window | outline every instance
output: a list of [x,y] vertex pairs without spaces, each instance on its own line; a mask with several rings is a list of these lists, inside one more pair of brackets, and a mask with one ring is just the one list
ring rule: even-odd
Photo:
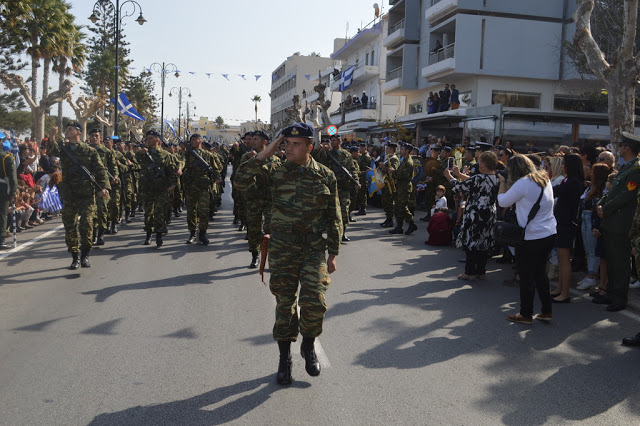
[[375,65],[375,60],[374,62],[375,54],[375,50],[372,50],[371,55],[371,64],[372,66]]
[[367,53],[365,59],[365,65],[367,65],[368,67],[369,63],[369,53]]
[[421,102],[417,103],[411,104],[409,106],[409,114],[415,114],[423,112],[423,103]]
[[538,93],[532,93],[494,90],[492,93],[492,104],[502,104],[506,107],[529,108],[536,109],[540,109],[540,101],[541,95]]
[[555,95],[554,100],[554,110],[565,111],[590,112],[595,112],[606,113],[608,110],[608,105],[607,96],[599,93],[595,93],[587,96]]

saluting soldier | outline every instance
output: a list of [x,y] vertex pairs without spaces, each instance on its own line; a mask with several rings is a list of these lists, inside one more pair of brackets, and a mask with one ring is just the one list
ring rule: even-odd
[[368,189],[366,183],[366,173],[371,170],[371,164],[372,158],[368,152],[366,143],[363,142],[359,144],[359,154],[357,159],[359,170],[359,179],[361,187],[357,192],[356,206],[360,209],[354,214],[357,216],[366,215],[366,210],[368,199]]
[[8,219],[8,211],[11,201],[15,198],[18,186],[16,166],[14,157],[11,153],[11,143],[6,139],[2,144],[2,151],[0,154],[0,182],[0,251],[12,248],[5,243],[5,239]]
[[338,189],[343,227],[342,241],[346,242],[351,240],[345,235],[349,221],[349,217],[351,194],[353,188],[357,189],[361,188],[351,155],[350,153],[341,147],[341,139],[339,134],[335,134],[330,136],[330,149],[322,148],[314,151],[314,155],[317,161],[324,165],[333,171],[338,182]]
[[393,226],[393,219],[395,212],[394,208],[395,186],[395,179],[389,171],[389,169],[397,169],[400,163],[398,158],[395,153],[396,152],[397,144],[392,142],[388,142],[385,148],[386,160],[378,165],[378,166],[385,175],[385,185],[382,191],[382,206],[386,216],[386,220],[379,225],[385,228]]
[[[75,270],[81,267],[90,267],[89,254],[92,246],[93,223],[96,210],[95,196],[102,198],[108,197],[110,186],[108,175],[97,151],[87,144],[81,141],[82,128],[78,122],[71,122],[66,125],[65,136],[70,142],[65,146],[60,142],[54,143],[58,128],[54,127],[47,146],[49,154],[59,157],[62,175],[62,181],[58,185],[59,192],[63,206],[62,211],[62,219],[65,230],[65,241],[73,259],[69,269]],[[81,167],[84,167],[95,178],[95,183],[91,181]]]
[[[313,128],[304,123],[297,123],[284,129],[281,137],[271,143],[237,172],[236,183],[241,191],[254,183],[255,178],[263,173],[267,160],[276,153],[281,142],[285,143],[286,161],[267,168],[270,175],[270,186],[272,201],[272,230],[269,245],[270,289],[276,298],[276,319],[273,329],[273,337],[278,342],[280,358],[276,379],[279,384],[289,384],[292,380],[291,372],[292,364],[290,346],[302,334],[301,354],[305,360],[305,369],[310,376],[317,376],[322,371],[314,349],[315,339],[322,333],[323,319],[327,308],[325,293],[331,282],[329,275],[336,270],[342,229],[342,223],[338,197],[337,181],[333,172],[313,159],[311,155],[313,148]],[[301,308],[299,318],[296,303]]]
[[136,153],[136,158],[141,168],[142,199],[144,206],[145,219],[144,228],[147,235],[143,245],[149,245],[154,232],[156,236],[156,247],[163,246],[163,235],[166,231],[166,220],[167,208],[171,203],[170,194],[175,189],[178,165],[170,154],[161,148],[161,134],[154,130],[149,130],[146,134],[146,147]]
[[[190,234],[187,244],[192,244],[196,242],[196,228],[198,231],[198,240],[204,245],[209,245],[209,240],[206,234],[209,222],[210,197],[212,182],[221,182],[220,170],[220,166],[211,153],[201,147],[203,140],[200,134],[195,133],[190,136],[189,141],[191,150],[185,150],[185,167],[182,176],[183,182],[185,186],[185,193],[187,209],[187,223]],[[199,156],[204,162],[201,161],[197,156]]]
[[[248,248],[252,255],[252,259],[249,268],[258,268],[258,255],[263,236],[263,234],[270,234],[271,230],[271,214],[272,200],[268,188],[270,187],[271,169],[277,167],[281,162],[280,158],[275,155],[272,155],[265,159],[262,169],[262,173],[254,175],[254,180],[251,185],[243,186],[242,192],[245,198],[245,222],[247,226],[248,234]],[[244,168],[250,159],[265,149],[270,138],[264,131],[259,130],[254,132],[251,138],[253,150],[245,154],[238,169],[238,172]]]
[[640,183],[640,165],[638,161],[638,154],[640,150],[640,138],[630,133],[622,132],[622,139],[619,146],[618,157],[626,162],[620,169],[608,193],[599,201],[596,212],[602,220],[600,230],[604,235],[605,251],[607,259],[607,268],[608,278],[607,295],[593,300],[602,303],[609,303],[607,310],[612,312],[619,311],[625,308],[628,300],[628,294],[631,266],[631,247],[629,234],[638,203],[637,201],[638,187]]
[[397,169],[389,168],[389,172],[395,177],[396,189],[394,200],[394,205],[396,221],[396,227],[388,232],[392,234],[401,234],[404,232],[403,227],[403,222],[407,222],[409,225],[405,234],[408,235],[418,229],[414,222],[413,215],[409,208],[410,198],[413,186],[412,181],[414,169],[414,164],[410,154],[414,146],[406,144],[400,148],[400,152],[402,159]]

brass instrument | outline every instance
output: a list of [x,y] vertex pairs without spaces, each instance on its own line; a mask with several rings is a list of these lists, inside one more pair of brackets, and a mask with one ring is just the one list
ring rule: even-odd
[[452,154],[455,159],[455,163],[458,168],[458,169],[462,170],[462,160],[465,149],[461,147],[456,147],[455,149],[454,147]]
[[434,176],[435,172],[441,168],[441,164],[439,160],[436,158],[429,158],[425,161],[424,168],[425,172],[427,176],[432,177]]

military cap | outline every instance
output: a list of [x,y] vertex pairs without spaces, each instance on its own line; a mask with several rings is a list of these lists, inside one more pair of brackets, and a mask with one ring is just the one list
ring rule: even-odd
[[242,137],[241,135],[241,140],[244,139],[249,136],[253,136],[254,134],[254,132],[245,132],[245,133]]
[[329,139],[337,138],[340,139],[341,137],[337,132],[336,134],[331,135],[330,134]]
[[445,151],[450,152],[452,151],[452,147],[448,145],[445,145],[441,148]]
[[350,148],[349,146],[349,151],[352,152],[357,152],[359,151],[359,147],[357,146],[351,146]]
[[359,145],[361,147],[365,147],[368,145],[364,142],[360,142]]
[[194,138],[202,138],[202,136],[200,134],[196,133],[192,134],[189,138],[189,140],[193,139]]
[[497,145],[495,148],[498,150],[504,150],[505,148],[505,146],[501,145]]
[[313,138],[314,132],[313,128],[305,123],[300,122],[289,126],[282,130],[282,135],[285,137],[310,138],[309,139]]
[[631,133],[622,131],[624,132],[621,133],[622,138],[621,143],[623,143],[631,145],[640,146],[640,138]]
[[387,146],[395,149],[396,147],[397,149],[397,143],[393,142],[389,142],[388,141]]
[[154,136],[160,138],[161,138],[161,134],[155,130],[150,130],[146,132],[146,136]]
[[412,145],[407,143],[407,144],[404,145],[405,149],[408,149],[406,150],[410,151],[414,149],[416,148]]
[[492,148],[492,146],[490,143],[484,142],[476,141],[475,145],[476,149],[478,149],[484,152]]
[[82,130],[82,126],[76,121],[71,121],[66,124],[66,127],[74,127],[79,130]]
[[89,133],[90,134],[101,133],[101,130],[98,128],[92,128]]
[[433,146],[431,149],[432,151],[436,151],[438,152],[442,151],[442,147],[435,145],[437,146]]
[[114,143],[118,143],[121,139],[117,136],[112,136],[111,138]]
[[211,149],[213,147],[212,144],[206,141],[205,141],[201,144],[204,146],[209,149]]
[[258,130],[253,132],[253,135],[256,136],[260,137],[268,141],[270,138],[267,134],[267,133],[262,130]]
[[474,146],[471,146],[467,148],[466,147],[465,151],[470,151],[471,153],[475,153],[476,149]]

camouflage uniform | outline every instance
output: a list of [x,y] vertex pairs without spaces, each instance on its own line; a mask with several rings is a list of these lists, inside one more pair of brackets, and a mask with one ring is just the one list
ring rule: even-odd
[[[111,151],[103,145],[99,144],[91,145],[98,153],[104,166],[111,175],[118,178],[118,171],[114,157]],[[96,199],[96,213],[94,222],[94,226],[99,229],[106,229],[109,218],[108,220],[108,209],[109,197],[99,198]]]
[[413,216],[409,208],[411,194],[413,186],[411,181],[413,177],[414,166],[413,159],[408,155],[400,164],[395,172],[396,190],[394,198],[394,207],[396,220],[400,222],[404,221],[409,223],[413,221]]
[[356,204],[360,211],[364,211],[367,207],[368,195],[368,188],[366,182],[366,174],[371,168],[371,163],[372,159],[368,152],[365,152],[365,154],[361,154],[357,160],[359,168],[359,180],[361,184],[361,187],[357,194],[356,200]]
[[[393,219],[395,212],[394,207],[395,191],[391,190],[392,185],[395,190],[395,181],[394,177],[385,174],[385,186],[382,192],[382,204],[387,220],[391,221]],[[397,169],[400,163],[398,156],[394,154],[386,158],[385,165],[390,168]]]
[[142,200],[144,207],[145,218],[144,229],[147,233],[152,232],[160,233],[166,231],[166,217],[167,207],[170,206],[170,200],[169,187],[176,185],[176,175],[177,165],[172,155],[158,146],[156,149],[148,149],[148,153],[145,153],[143,149],[136,154],[136,159],[141,168],[141,176],[140,180],[142,192]]
[[203,149],[194,149],[193,151],[197,153],[215,171],[216,175],[210,176],[207,170],[196,157],[189,152],[185,153],[185,168],[182,176],[185,188],[185,192],[187,211],[187,222],[189,231],[196,231],[196,229],[203,231],[208,230],[210,207],[210,196],[212,180],[220,179],[220,166],[211,153]]
[[[244,195],[246,211],[245,212],[245,222],[247,226],[248,234],[248,250],[254,254],[259,252],[263,234],[271,234],[271,220],[272,200],[269,191],[272,170],[280,165],[281,161],[279,157],[273,155],[266,160],[262,166],[261,171],[263,172],[253,175],[253,182],[249,185],[244,185],[241,191]],[[250,160],[249,153],[245,153],[242,158],[241,163],[236,174],[236,178]]]
[[[351,213],[356,210],[357,206],[357,198],[359,190],[353,185],[350,192],[349,209],[349,220],[351,220]],[[358,181],[363,182],[360,178],[360,171],[358,163],[356,159],[352,158],[353,166],[355,172],[354,176],[357,176]]]
[[355,184],[346,174],[343,170],[338,168],[337,164],[329,157],[329,150],[334,158],[349,172],[354,179],[358,182],[358,176],[354,166],[353,158],[349,152],[341,148],[328,150],[314,150],[314,157],[319,162],[327,167],[334,172],[337,180],[339,198],[341,213],[344,229],[348,226],[351,191]]
[[240,145],[233,145],[230,151],[232,168],[232,173],[230,178],[232,185],[232,197],[234,201],[233,213],[236,218],[240,221],[244,222],[245,218],[245,214],[244,197],[237,189],[235,185],[235,178],[237,171],[238,167],[240,166],[243,153]]
[[[269,244],[270,289],[276,298],[276,319],[273,331],[274,339],[280,341],[296,341],[299,333],[306,337],[316,337],[321,334],[324,315],[327,309],[325,293],[331,282],[327,272],[325,250],[331,255],[338,255],[342,229],[342,223],[337,194],[337,182],[334,173],[311,158],[304,167],[290,162],[278,163],[266,168],[270,175],[273,206],[271,237]],[[238,170],[236,180],[237,189],[245,190],[253,184],[255,178],[264,173],[266,163],[255,158],[248,161],[245,167]],[[300,306],[301,315],[298,319],[296,299]],[[328,234],[326,240],[322,233]],[[300,290],[298,298],[298,285]]]
[[117,150],[113,149],[111,151],[116,163],[117,175],[113,175],[120,180],[116,183],[112,182],[112,188],[110,200],[108,205],[109,211],[109,218],[112,223],[112,227],[116,223],[120,221],[122,211],[121,207],[122,175],[129,169],[123,153]]
[[8,213],[10,203],[15,197],[18,185],[16,166],[14,156],[9,152],[0,151],[0,235],[0,246],[4,245],[5,235],[7,229]]
[[135,176],[137,165],[134,154],[128,150],[124,155],[126,160],[131,163],[122,177],[122,203],[127,219],[135,209],[136,204],[135,199]]
[[[62,219],[65,229],[65,239],[69,252],[74,253],[91,250],[92,244],[93,222],[96,212],[95,192],[97,188],[61,149],[58,143],[49,143],[49,149],[50,155],[59,157],[62,174],[62,181],[58,185],[59,192],[63,204]],[[66,144],[66,150],[70,151],[77,161],[86,167],[103,189],[110,189],[109,177],[97,151],[86,143],[79,142],[75,144]]]
[[[176,187],[173,192],[172,207],[174,214],[178,217],[179,215],[178,210],[182,207],[183,201],[186,197],[185,190],[186,186],[184,180],[182,176],[176,176]],[[186,163],[184,151],[180,151],[173,154],[174,158],[180,169],[184,168]],[[169,211],[169,216],[171,213]]]

